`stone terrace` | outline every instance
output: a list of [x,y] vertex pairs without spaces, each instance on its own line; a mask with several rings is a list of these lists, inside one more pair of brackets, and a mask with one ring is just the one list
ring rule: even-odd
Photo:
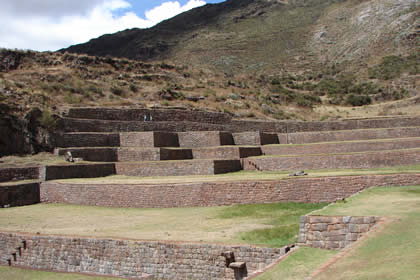
[[[26,168],[0,168],[0,187],[0,206],[9,207],[43,202],[48,203],[64,203],[113,207],[181,207],[284,202],[288,201],[305,202],[333,202],[373,186],[397,186],[420,183],[420,173],[345,176],[332,176],[263,180],[246,180],[237,175],[237,180],[221,181],[211,180],[215,174],[226,174],[239,171],[284,171],[291,172],[315,169],[353,169],[403,166],[420,164],[420,117],[406,117],[344,120],[331,122],[261,121],[232,120],[228,114],[197,111],[161,109],[135,109],[71,108],[59,122],[63,132],[56,135],[56,155],[62,156],[70,153],[82,162]],[[36,250],[30,252],[27,257],[17,260],[2,258],[0,262],[35,268],[117,275],[117,269],[113,266],[116,261],[124,264],[118,275],[124,277],[142,276],[160,279],[182,279],[187,276],[196,279],[242,279],[245,275],[242,269],[246,266],[251,273],[264,268],[286,253],[284,249],[274,249],[211,245],[162,244],[154,242],[141,242],[133,244],[151,256],[142,263],[137,263],[126,257],[125,250],[133,246],[124,241],[77,239],[0,234],[0,243],[12,247],[23,240],[36,244],[40,250],[53,250],[66,245],[74,255],[70,262],[54,263],[55,267],[45,266],[46,260],[35,265],[29,262],[32,255],[38,255]],[[91,182],[53,181],[60,179],[105,177],[111,175],[121,175],[139,177],[204,175],[205,180],[187,183],[142,183],[141,178],[135,184],[113,183],[110,179],[106,184]],[[301,234],[300,243],[308,245],[329,248],[341,248],[354,241],[352,228],[336,242],[329,243],[331,234],[321,232],[322,225],[315,225],[315,221],[308,220],[311,224]],[[94,251],[104,245],[110,248],[117,248],[121,254],[117,256],[104,252],[111,270],[88,264],[81,264],[78,260],[88,261],[92,256],[84,256],[85,252]],[[182,257],[187,262],[195,265],[183,268],[168,252],[185,253]],[[230,267],[229,256],[233,252],[241,261]],[[170,259],[169,266],[161,266],[155,257]],[[210,247],[212,256],[211,260],[204,254]],[[335,217],[333,222],[340,221],[341,217]],[[323,239],[316,239],[316,235],[322,235]]]

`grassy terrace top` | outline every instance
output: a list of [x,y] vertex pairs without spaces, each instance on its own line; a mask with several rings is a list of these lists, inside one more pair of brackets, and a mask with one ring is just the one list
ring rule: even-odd
[[[181,184],[207,182],[224,182],[247,181],[267,181],[293,179],[301,177],[288,176],[292,172],[274,171],[241,171],[232,173],[213,175],[179,176],[142,177],[124,176],[111,176],[99,178],[58,180],[54,182],[62,183],[83,184],[152,184]],[[305,171],[309,174],[303,178],[313,177],[336,176],[376,175],[410,173],[420,173],[420,165],[411,165],[407,166],[402,166],[385,168],[367,169],[332,169],[310,170]]]

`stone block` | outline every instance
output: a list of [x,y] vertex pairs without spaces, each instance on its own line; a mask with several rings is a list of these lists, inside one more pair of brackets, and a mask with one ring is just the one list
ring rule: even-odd
[[315,223],[317,224],[312,224],[311,226],[311,230],[316,231],[327,231],[328,229],[328,224],[324,223]]

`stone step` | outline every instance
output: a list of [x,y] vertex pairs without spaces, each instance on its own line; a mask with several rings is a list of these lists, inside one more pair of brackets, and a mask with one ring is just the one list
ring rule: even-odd
[[183,147],[187,148],[231,145],[235,144],[231,133],[220,131],[205,131],[173,132],[162,132],[157,131],[153,132],[134,132],[112,133],[65,133],[56,137],[57,147],[63,148],[72,147],[72,148],[79,147],[155,147]]
[[112,162],[135,161],[148,161],[171,160],[185,160],[193,158],[192,151],[191,149],[174,148],[149,148],[127,147],[92,147],[80,148],[77,147],[73,148],[55,148],[55,154],[60,156],[64,155],[68,152],[70,152],[74,158],[80,158],[85,161],[102,162]]
[[35,204],[40,202],[40,182],[35,180],[30,181],[20,181],[4,183],[0,183],[0,208],[4,208],[29,205]]
[[277,134],[278,133],[268,133],[256,131],[251,132],[233,133],[233,138],[236,146],[237,145],[258,145],[279,144],[279,138]]
[[134,176],[146,177],[147,176],[173,176],[196,175],[210,175],[227,173],[241,170],[241,164],[240,160],[189,160],[185,161],[161,161],[139,162],[123,162],[115,164],[117,175]]
[[192,154],[194,159],[236,159],[245,158],[253,156],[258,156],[262,155],[261,147],[251,147],[229,146],[221,146],[219,147],[197,148],[192,148]]
[[357,153],[327,154],[293,155],[295,156],[269,156],[251,157],[243,160],[243,170],[275,171],[286,171],[326,169],[363,169],[388,167],[420,164],[420,149],[416,149],[406,149],[398,150]]
[[79,178],[91,178],[104,177],[112,175],[116,175],[115,164],[113,163],[103,163],[99,164],[80,164],[58,165],[51,165],[45,166],[40,169],[40,179],[43,181],[64,179]]
[[8,167],[0,168],[0,183],[3,182],[15,181],[30,180],[34,180],[39,179],[39,166],[35,166],[31,167]]
[[408,138],[400,139],[400,138],[385,140],[370,140],[346,142],[324,143],[307,144],[285,145],[270,145],[261,147],[263,155],[292,155],[315,154],[345,153],[364,152],[373,151],[390,150],[401,149],[420,148],[420,138],[416,138]]
[[186,121],[179,122],[173,121],[150,121],[146,122],[140,121],[115,121],[107,120],[85,119],[62,118],[59,123],[60,127],[62,127],[65,132],[133,132],[156,131],[165,131],[169,132],[186,131],[221,131],[226,130],[226,125],[220,124],[203,123]]
[[404,127],[384,128],[362,129],[346,130],[328,131],[306,132],[300,132],[284,134],[285,133],[279,134],[280,144],[296,144],[315,143],[326,142],[349,141],[358,140],[381,139],[403,138],[412,137],[420,137],[420,127],[416,126],[414,127]]
[[232,118],[229,114],[217,112],[184,110],[170,109],[156,109],[136,108],[132,109],[126,108],[111,108],[89,107],[82,108],[78,107],[79,108],[70,108],[66,114],[68,118],[89,119],[107,120],[126,121],[140,121],[144,122],[155,121],[159,122],[164,121],[180,122],[185,121],[205,123],[222,124],[230,122]]

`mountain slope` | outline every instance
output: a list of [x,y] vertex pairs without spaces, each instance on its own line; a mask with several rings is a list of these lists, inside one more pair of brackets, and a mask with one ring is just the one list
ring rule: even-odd
[[420,15],[417,0],[291,0],[287,1],[273,0],[229,0],[222,3],[203,6],[184,13],[148,29],[132,29],[101,37],[84,44],[73,46],[63,51],[103,56],[107,55],[142,60],[158,60],[167,59],[173,61],[231,73],[238,72],[278,72],[282,70],[304,71],[308,69],[317,69],[326,62],[331,63],[354,61],[360,62],[373,57],[372,62],[377,61],[376,57],[381,56],[413,52],[418,41],[416,19]]

